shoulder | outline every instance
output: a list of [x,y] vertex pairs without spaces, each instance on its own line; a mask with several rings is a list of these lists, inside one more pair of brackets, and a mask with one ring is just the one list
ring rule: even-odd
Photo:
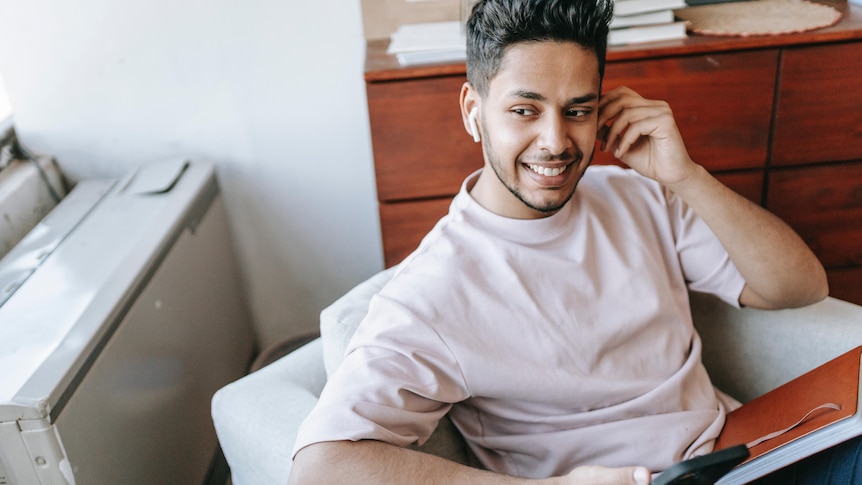
[[654,181],[639,174],[634,170],[614,165],[591,165],[585,172],[582,182],[594,187],[617,187],[628,188],[636,190],[653,191],[662,191],[661,185]]
[[637,173],[633,170],[611,165],[595,165],[589,167],[584,176],[578,189],[582,196],[598,203],[610,204],[631,210],[648,207],[667,207],[669,199],[674,196],[658,183]]

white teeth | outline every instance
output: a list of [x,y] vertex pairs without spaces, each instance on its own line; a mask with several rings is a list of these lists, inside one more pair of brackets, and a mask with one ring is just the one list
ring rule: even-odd
[[544,167],[540,165],[535,165],[531,164],[527,166],[533,171],[541,175],[548,176],[548,177],[560,175],[562,173],[568,168],[568,165],[561,167],[552,168],[550,167]]

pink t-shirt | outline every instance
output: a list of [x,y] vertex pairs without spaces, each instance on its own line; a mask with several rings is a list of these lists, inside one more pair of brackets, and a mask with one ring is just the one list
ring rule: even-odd
[[515,220],[497,216],[477,204],[468,193],[479,173],[468,178],[449,210],[371,303],[368,314],[351,341],[344,360],[323,391],[320,401],[301,427],[294,451],[319,441],[374,439],[402,446],[424,442],[447,411],[473,451],[488,469],[517,476],[539,478],[562,474],[579,465],[629,466],[641,465],[657,471],[690,456],[710,451],[731,403],[715,391],[701,362],[701,342],[692,325],[687,289],[709,292],[736,306],[745,282],[711,231],[681,200],[654,182],[622,168],[596,166],[587,171],[571,201],[555,215],[537,220]]

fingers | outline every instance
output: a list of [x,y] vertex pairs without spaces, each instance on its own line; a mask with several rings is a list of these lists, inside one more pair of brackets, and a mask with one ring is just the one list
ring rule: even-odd
[[660,128],[668,123],[674,123],[673,116],[669,106],[666,102],[645,99],[627,87],[619,87],[603,95],[599,105],[599,130],[598,137],[602,142],[601,147],[602,151],[612,150],[618,158],[624,155],[642,136],[654,136]]
[[609,468],[598,466],[582,466],[575,469],[566,476],[566,482],[574,484],[605,485],[647,485],[650,481],[650,473],[646,468],[642,467]]
[[[618,114],[619,108],[619,100],[624,96],[638,96],[634,91],[624,86],[619,86],[603,94],[600,98],[598,107],[599,111],[599,117],[598,121],[600,126],[604,125]],[[609,106],[615,104],[613,111]]]
[[662,128],[672,121],[672,115],[668,106],[662,102],[651,102],[641,106],[630,106],[625,108],[613,121],[609,126],[604,141],[605,150],[611,149],[617,158],[623,157],[631,147],[640,141],[642,137],[663,138]]
[[624,87],[618,87],[602,95],[599,104],[599,129],[596,137],[601,141],[600,150],[605,151],[612,151],[615,157],[642,175],[666,185],[675,184],[688,178],[694,173],[695,164],[689,156],[669,104],[663,101],[645,99],[631,89]]
[[617,116],[627,102],[648,101],[633,90],[625,86],[619,86],[603,94],[599,101],[598,110],[599,108],[599,117],[598,121],[600,126],[604,125]]

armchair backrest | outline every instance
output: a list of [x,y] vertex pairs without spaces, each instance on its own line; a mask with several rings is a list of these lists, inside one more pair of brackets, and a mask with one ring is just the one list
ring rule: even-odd
[[322,311],[320,317],[321,338],[323,342],[323,356],[327,379],[343,360],[343,355],[349,341],[359,324],[366,315],[370,299],[391,279],[397,267],[393,267],[377,273],[363,282],[359,284]]
[[[727,393],[744,402],[758,396],[799,375],[857,346],[862,344],[862,307],[832,298],[804,308],[773,311],[735,308],[711,296],[691,292],[691,307],[695,325],[703,341],[703,361],[715,385]],[[369,301],[391,278],[395,267],[380,272],[355,287],[321,313],[321,332],[325,370],[328,377],[341,362],[346,345],[366,313]]]
[[703,361],[714,384],[719,388],[743,402],[761,395],[798,376],[862,344],[862,306],[829,297],[818,303],[803,308],[779,310],[738,309],[708,295],[691,293],[691,305],[695,326],[703,341]]

